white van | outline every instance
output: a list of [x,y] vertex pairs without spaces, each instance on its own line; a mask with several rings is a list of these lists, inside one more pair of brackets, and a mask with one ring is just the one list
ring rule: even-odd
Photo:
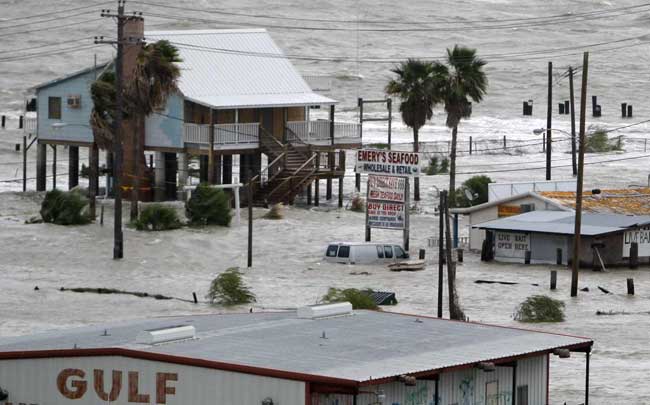
[[409,258],[408,252],[407,254],[400,245],[365,242],[332,242],[327,247],[324,259],[329,262],[348,264],[363,264],[384,263],[388,264],[397,262]]

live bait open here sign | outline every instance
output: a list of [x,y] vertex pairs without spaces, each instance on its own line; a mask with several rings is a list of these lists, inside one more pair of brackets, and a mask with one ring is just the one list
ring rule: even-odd
[[420,176],[420,154],[412,152],[392,151],[364,149],[357,151],[357,160],[355,170],[358,173],[363,173],[384,175],[410,177],[415,177]]

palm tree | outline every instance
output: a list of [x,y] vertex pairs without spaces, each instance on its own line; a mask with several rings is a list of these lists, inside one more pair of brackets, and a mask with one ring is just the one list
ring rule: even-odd
[[487,91],[488,81],[483,68],[487,63],[476,56],[476,50],[455,45],[453,49],[447,49],[447,66],[438,62],[434,63],[435,86],[433,98],[436,103],[444,103],[444,108],[447,113],[446,126],[452,129],[452,135],[450,155],[450,175],[449,196],[451,206],[455,206],[455,187],[456,151],[458,127],[462,119],[471,117],[472,101],[478,103],[482,100]]
[[130,220],[137,220],[140,185],[140,180],[146,177],[144,169],[146,165],[144,153],[144,146],[145,118],[164,106],[168,98],[177,88],[177,82],[180,75],[180,70],[176,63],[181,62],[177,49],[166,40],[144,45],[137,58],[134,77],[125,90],[127,108],[131,111],[133,118],[133,124],[135,131],[131,131],[134,139],[125,143],[125,161],[124,168],[127,173],[134,173],[128,184],[132,184]]
[[[176,63],[181,61],[177,49],[167,41],[164,40],[142,46],[137,58],[133,78],[124,88],[124,119],[129,130],[123,131],[125,137],[122,141],[124,146],[123,186],[132,185],[131,219],[137,216],[137,202],[139,198],[140,179],[144,177],[144,122],[145,118],[164,106],[170,94],[176,91],[180,71]],[[91,88],[91,93],[94,107],[91,116],[90,123],[93,130],[95,141],[102,149],[112,149],[113,135],[113,124],[115,113],[115,73],[108,71],[101,75]]]
[[[432,63],[415,59],[409,59],[390,71],[398,76],[390,80],[385,89],[387,95],[394,95],[399,97],[401,101],[399,109],[404,123],[413,130],[413,148],[414,152],[419,152],[419,129],[432,117],[434,101],[434,72]],[[420,199],[419,180],[416,176],[414,184],[414,200],[419,201]]]

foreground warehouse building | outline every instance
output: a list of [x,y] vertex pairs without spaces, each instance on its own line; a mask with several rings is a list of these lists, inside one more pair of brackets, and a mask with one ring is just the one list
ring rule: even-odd
[[114,403],[119,404],[228,405],[405,404],[506,404],[539,405],[548,403],[549,361],[553,353],[565,358],[572,352],[587,353],[587,383],[589,370],[589,355],[593,342],[587,339],[525,330],[374,311],[351,311],[348,303],[300,308],[297,312],[209,315],[161,318],[54,332],[31,336],[0,339],[0,402],[4,393],[6,405],[31,404],[45,405]]

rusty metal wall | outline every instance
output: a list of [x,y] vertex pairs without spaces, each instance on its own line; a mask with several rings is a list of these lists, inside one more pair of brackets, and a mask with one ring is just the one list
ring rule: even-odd
[[[124,404],[156,404],[163,403],[169,405],[224,405],[261,404],[266,397],[271,398],[276,405],[305,405],[305,384],[301,382],[202,368],[178,365],[160,362],[112,356],[105,357],[30,359],[0,361],[0,386],[10,393],[6,404],[63,405],[95,405],[99,403]],[[103,379],[95,378],[96,373],[103,374]],[[113,375],[113,370],[118,371],[117,377]],[[115,377],[118,384],[112,385]]]

